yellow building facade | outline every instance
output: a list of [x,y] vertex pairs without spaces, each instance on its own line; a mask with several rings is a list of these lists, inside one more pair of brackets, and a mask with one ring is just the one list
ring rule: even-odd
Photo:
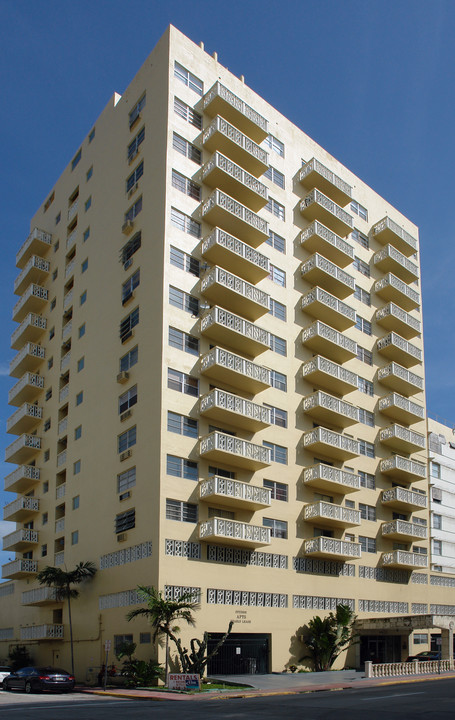
[[[300,629],[314,614],[326,614],[340,602],[348,603],[361,619],[451,613],[454,576],[430,572],[428,549],[428,483],[418,231],[411,222],[211,56],[171,26],[122,96],[115,94],[30,223],[30,234],[18,252],[11,376],[8,460],[16,466],[4,481],[12,495],[3,517],[18,524],[2,545],[16,557],[3,566],[0,590],[0,658],[15,644],[26,644],[36,661],[69,666],[68,609],[36,582],[36,573],[48,564],[71,568],[81,561],[93,561],[99,570],[73,606],[77,676],[83,681],[103,662],[104,642],[133,637],[140,657],[155,655],[147,622],[127,623],[125,613],[137,606],[136,585],[155,585],[170,599],[191,588],[201,603],[196,629],[181,628],[184,640],[208,632],[213,640],[234,620],[234,634],[211,672],[282,671],[304,654]],[[412,633],[405,629],[391,634],[366,632],[346,662],[358,666],[366,659],[402,659],[415,650]]]

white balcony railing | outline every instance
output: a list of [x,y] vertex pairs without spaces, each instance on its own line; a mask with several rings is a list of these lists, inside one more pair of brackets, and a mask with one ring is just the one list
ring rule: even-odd
[[396,471],[403,473],[407,473],[411,475],[417,476],[423,479],[427,477],[427,470],[426,465],[420,462],[397,455],[381,460],[380,471],[387,474]]
[[373,255],[374,264],[378,265],[389,258],[397,263],[405,270],[407,274],[417,278],[419,277],[419,270],[418,265],[410,260],[392,245],[387,245],[381,250]]
[[4,489],[7,491],[11,491],[10,489],[15,485],[22,480],[29,481],[38,481],[40,478],[40,469],[34,466],[28,465],[21,465],[12,472],[7,475],[4,479]]
[[314,203],[324,208],[329,213],[339,220],[340,220],[343,225],[347,226],[347,228],[352,230],[353,226],[353,219],[351,215],[325,195],[317,189],[313,189],[301,200],[300,207],[301,212],[304,212],[306,208]]
[[200,483],[200,498],[203,499],[215,495],[219,495],[237,501],[265,506],[269,506],[271,502],[271,490],[236,480],[219,476],[214,476],[205,480]]
[[391,535],[398,535],[409,536],[418,539],[427,539],[427,528],[419,524],[402,520],[395,519],[389,522],[382,523],[381,532],[384,537]]
[[354,309],[331,294],[319,287],[315,287],[306,294],[302,296],[301,302],[302,310],[306,312],[306,308],[316,302],[320,303],[330,309],[346,318],[350,323],[355,324],[356,318],[356,313]]
[[387,216],[373,226],[373,235],[378,235],[386,230],[389,231],[402,240],[411,250],[410,254],[417,252],[417,240],[413,237],[396,223],[388,217]]
[[358,376],[344,367],[322,356],[316,356],[304,364],[302,368],[302,373],[304,378],[307,376],[319,371],[344,384],[351,386],[353,389],[358,387]]
[[24,360],[27,356],[31,356],[35,358],[44,359],[45,357],[45,348],[30,342],[28,342],[15,356],[10,363],[10,374],[13,375],[15,370]]
[[22,592],[22,597],[21,601],[23,605],[27,605],[38,604],[45,602],[52,602],[56,601],[56,588],[48,587],[44,587],[46,586],[36,588]]
[[322,521],[327,520],[336,523],[351,525],[358,525],[361,521],[360,511],[355,509],[349,508],[329,502],[321,501],[305,505],[304,512],[304,520],[309,521],[317,519]]
[[57,466],[59,467],[66,463],[67,455],[67,450],[64,450],[57,455]]
[[64,553],[64,551],[59,551],[54,554],[54,562],[55,566],[59,566],[64,564],[65,560]]
[[388,347],[395,347],[421,362],[422,358],[422,350],[416,346],[413,345],[396,333],[392,332],[377,341],[378,352]]
[[7,563],[2,566],[2,578],[6,579],[10,577],[20,576],[22,574],[33,574],[38,572],[38,562],[34,560],[26,559],[17,559],[8,563]]
[[39,538],[38,531],[26,528],[21,528],[3,537],[3,549],[13,548],[12,547],[20,543],[29,544],[36,544]]
[[33,297],[44,301],[48,301],[48,290],[41,286],[34,283],[32,283],[21,296],[13,308],[13,318],[18,314],[30,298]]
[[41,316],[34,313],[29,313],[26,317],[14,331],[11,336],[11,345],[13,348],[21,335],[25,332],[27,328],[31,327],[36,328],[41,330],[45,330],[47,326],[47,320]]
[[351,197],[352,189],[350,185],[330,170],[328,168],[315,158],[313,158],[301,168],[299,175],[300,182],[304,181],[305,179],[310,173],[315,172],[326,180],[332,185],[349,197]]
[[356,342],[347,337],[333,328],[319,321],[316,321],[302,331],[302,343],[304,344],[313,338],[319,337],[345,350],[354,357],[357,353],[357,346]]
[[303,278],[314,270],[319,270],[327,275],[332,279],[345,286],[348,292],[345,294],[353,293],[355,289],[355,281],[353,277],[323,256],[317,253],[316,253],[301,264],[301,274]]
[[259,526],[237,521],[214,517],[200,524],[199,533],[200,539],[209,539],[212,537],[221,537],[226,539],[227,541],[232,540],[264,544],[270,544],[270,528]]
[[417,307],[420,305],[420,294],[393,274],[389,272],[382,278],[375,283],[374,288],[375,292],[379,294],[385,289],[390,287],[398,292],[410,301],[410,305]]
[[404,442],[418,447],[424,450],[425,446],[425,436],[421,434],[395,423],[380,431],[380,438],[381,442],[387,442],[387,441],[395,438]]
[[19,451],[26,448],[32,450],[39,450],[41,447],[41,438],[35,435],[23,434],[14,441],[14,442],[7,446],[5,450],[5,458],[7,462],[10,459]]
[[205,145],[216,132],[220,133],[225,137],[244,151],[256,159],[262,164],[268,166],[268,154],[256,143],[243,133],[220,116],[216,116],[214,119],[204,131],[203,136],[203,144]]
[[261,306],[267,312],[269,308],[269,302],[270,296],[265,292],[253,285],[219,267],[212,267],[204,276],[201,281],[201,291],[204,295],[213,284],[218,284],[236,294],[242,298]]
[[253,123],[266,135],[268,126],[266,119],[222,84],[218,80],[205,95],[203,100],[204,110],[207,110],[208,106],[218,97],[227,103]]
[[71,204],[68,209],[67,216],[68,223],[75,216],[78,210],[79,204],[79,197],[77,197]]
[[35,625],[20,628],[20,639],[23,641],[50,639],[63,639],[64,635],[64,626],[59,624],[45,624],[41,625]]
[[361,558],[361,547],[359,543],[345,541],[323,536],[321,536],[304,541],[304,553],[308,555],[311,554],[316,554],[354,558]]
[[63,517],[55,521],[55,533],[59,533],[64,532],[65,526],[65,518]]
[[58,424],[58,433],[60,437],[66,434],[67,429],[68,425],[68,417],[64,417]]
[[65,270],[65,279],[66,279],[73,273],[75,266],[75,259],[73,259],[66,265]]
[[387,317],[392,317],[400,321],[406,325],[417,334],[420,334],[421,330],[421,324],[419,320],[411,315],[393,302],[389,302],[388,304],[376,311],[375,316],[377,323]]
[[66,491],[66,483],[62,483],[56,487],[56,499],[59,500],[65,497]]
[[381,497],[382,503],[390,503],[394,502],[408,505],[417,506],[422,509],[427,508],[427,495],[425,494],[403,488],[397,485],[396,487],[384,490]]
[[395,566],[413,567],[420,568],[424,568],[428,567],[428,555],[416,553],[400,550],[396,550],[394,551],[382,554],[381,561],[382,565],[387,567],[388,565]]
[[252,362],[238,355],[224,349],[216,347],[211,350],[201,358],[201,372],[203,373],[217,365],[261,384],[270,386],[271,382],[271,371],[267,368]]
[[203,333],[209,329],[212,325],[219,325],[243,337],[265,346],[269,347],[269,332],[248,321],[243,318],[220,307],[214,306],[201,317],[201,332]]
[[52,243],[52,235],[38,228],[34,228],[34,229],[27,238],[20,248],[16,255],[16,264],[19,268],[21,260],[26,253],[29,248],[36,242],[41,243],[45,246],[50,246]]
[[349,437],[323,427],[317,427],[303,435],[303,443],[304,447],[308,447],[316,443],[321,443],[353,455],[359,455],[359,442]]
[[354,249],[348,242],[340,237],[317,220],[315,220],[304,230],[302,232],[300,236],[300,241],[302,245],[306,245],[309,241],[309,240],[315,236],[333,247],[337,254],[344,255],[353,260],[354,258]]
[[221,170],[249,190],[258,195],[265,201],[267,200],[267,187],[255,177],[246,171],[241,167],[225,156],[216,151],[211,158],[202,169],[202,177],[203,182],[211,172],[216,169]]
[[378,369],[378,380],[380,381],[387,380],[387,378],[392,377],[411,385],[415,386],[419,390],[423,390],[424,384],[423,378],[411,372],[394,361],[385,366]]
[[75,244],[77,236],[77,227],[67,236],[66,243],[66,247],[67,251],[71,249],[71,247]]
[[69,383],[68,383],[60,390],[59,395],[59,402],[61,403],[65,401],[68,398],[69,394]]
[[[336,415],[341,416],[355,423],[359,422],[359,411],[357,407],[338,398],[322,391],[316,391],[303,399],[303,411],[309,413],[318,408],[332,412]],[[333,421],[336,425],[336,420]]]
[[264,276],[268,275],[270,271],[269,262],[268,258],[247,244],[219,228],[215,228],[203,242],[202,247],[202,255],[208,254],[212,247],[217,245],[244,260],[256,266],[262,271]]
[[8,401],[11,405],[13,399],[27,386],[35,387],[39,389],[44,389],[44,377],[40,375],[29,372],[26,372],[19,381],[15,383],[9,391],[8,396]]
[[26,496],[21,496],[4,506],[3,510],[4,512],[4,519],[7,519],[13,515],[23,510],[33,512],[39,512],[39,499],[34,497]]
[[35,404],[25,403],[20,407],[8,418],[7,423],[7,432],[10,432],[18,422],[24,418],[33,418],[37,420],[42,419],[43,415],[43,409]]
[[200,454],[203,455],[212,451],[217,450],[267,465],[271,464],[271,452],[269,448],[261,445],[255,444],[231,435],[216,431],[200,439]]
[[200,398],[200,413],[203,414],[214,408],[219,408],[245,417],[251,420],[266,425],[271,423],[271,413],[270,409],[262,405],[252,402],[241,397],[218,389],[214,389]]
[[265,236],[268,235],[268,225],[267,221],[245,206],[225,193],[216,189],[202,205],[202,218],[213,209],[218,207],[224,210],[234,216],[239,220],[261,233]]
[[24,268],[21,272],[17,277],[14,283],[14,291],[15,293],[24,281],[28,274],[33,270],[37,270],[45,273],[49,272],[50,262],[38,256],[33,255],[26,264]]
[[360,490],[360,480],[359,476],[351,472],[347,471],[322,463],[318,463],[304,470],[304,483],[310,485],[317,485],[318,480],[343,487],[352,490]]
[[61,358],[60,365],[60,371],[63,373],[66,368],[67,368],[70,362],[71,358],[71,351],[69,351]]
[[393,392],[379,400],[379,411],[384,411],[390,408],[396,408],[402,410],[410,415],[412,415],[419,419],[423,420],[425,416],[424,407],[402,396],[397,393]]

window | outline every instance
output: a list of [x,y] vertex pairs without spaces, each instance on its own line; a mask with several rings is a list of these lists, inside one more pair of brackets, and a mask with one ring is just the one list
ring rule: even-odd
[[80,504],[80,497],[79,495],[72,498],[72,509],[74,510],[79,508]]
[[192,418],[169,411],[168,410],[167,419],[167,427],[168,431],[178,434],[193,438],[198,438],[198,422]]
[[417,645],[418,644],[427,644],[428,642],[428,634],[426,633],[414,633],[413,636],[413,643]]
[[270,518],[263,518],[263,526],[269,528],[271,537],[279,538],[283,539],[287,539],[288,535],[288,527],[287,522],[274,519]]
[[55,329],[53,326],[49,332],[49,340],[53,339],[53,338],[55,335]]
[[93,166],[91,166],[88,170],[86,174],[86,181],[89,181],[91,178],[93,174]]
[[128,145],[127,156],[128,161],[131,162],[139,151],[140,146],[144,140],[145,136],[145,127],[143,127],[138,133],[131,143]]
[[355,256],[354,258],[353,265],[354,269],[355,269],[365,276],[369,278],[370,276],[370,270],[369,265],[359,258],[360,257]]
[[368,306],[371,306],[371,294],[359,286],[357,284],[355,287],[354,298],[358,299],[360,301]]
[[369,240],[367,236],[363,234],[358,230],[354,229],[351,234],[351,238],[360,245],[366,249],[369,249]]
[[137,384],[122,394],[119,398],[119,414],[123,413],[135,405],[137,402],[138,397],[137,392]]
[[79,372],[84,368],[85,362],[85,358],[83,357],[77,361],[77,372]]
[[270,302],[269,313],[273,316],[285,322],[286,322],[286,306],[274,299],[270,298]]
[[139,640],[140,644],[147,644],[151,643],[151,633],[149,632],[141,632],[140,634],[140,638]]
[[136,444],[137,437],[136,426],[134,426],[118,436],[117,440],[118,442],[118,453],[121,453],[128,449]]
[[213,466],[209,466],[208,471],[209,477],[218,476],[227,478],[231,479],[235,479],[236,475],[234,471],[221,468]]
[[79,535],[78,534],[78,530],[71,532],[71,544],[73,545],[78,544]]
[[85,291],[81,294],[80,299],[80,303],[81,307],[86,301],[87,297],[87,291]]
[[[196,481],[198,480],[198,466],[197,462],[194,462],[187,459],[171,455],[167,455],[167,462],[166,471],[168,475]],[[169,419],[168,421],[168,430],[169,428]]]
[[47,524],[48,522],[48,513],[46,512],[42,514],[42,524],[43,526]]
[[126,181],[126,192],[128,193],[134,189],[139,180],[143,176],[144,164],[142,160],[135,169],[128,177]]
[[281,236],[274,232],[270,230],[268,239],[265,241],[267,245],[269,245],[278,251],[284,253],[286,252],[286,246],[285,239]]
[[48,361],[48,369],[51,369],[53,366],[53,357],[51,357]]
[[90,208],[92,203],[92,199],[90,195],[89,198],[85,201],[85,205],[84,205],[86,213]]
[[271,415],[271,423],[276,425],[280,427],[287,428],[287,411],[275,407],[264,403],[264,407],[269,408]]
[[191,160],[200,166],[202,163],[202,155],[201,150],[181,136],[174,132],[173,135],[173,148],[178,152]]
[[196,92],[199,96],[203,96],[203,82],[197,77],[176,61],[175,60],[174,67],[174,76],[182,82],[188,87],[192,90]]
[[193,219],[189,216],[174,208],[171,208],[171,224],[175,227],[188,234],[194,237],[199,238],[201,237],[201,224]]
[[41,557],[46,557],[47,555],[47,544],[43,544],[41,547]]
[[122,304],[125,304],[133,295],[135,288],[139,286],[140,282],[140,269],[139,269],[122,284]]
[[75,428],[74,435],[74,439],[77,440],[82,436],[82,427],[80,424],[79,426]]
[[269,339],[270,349],[274,352],[281,355],[286,356],[286,340],[277,336],[276,336],[269,332]]
[[357,359],[371,366],[373,365],[373,356],[372,352],[358,345],[357,346]]
[[265,447],[269,448],[271,452],[271,461],[283,464],[287,464],[288,460],[288,453],[287,448],[276,444],[263,441],[262,444]]
[[198,260],[187,253],[171,245],[170,250],[170,263],[175,266],[199,278],[200,272],[200,264]]
[[170,286],[169,289],[169,303],[174,306],[197,317],[199,310],[199,302],[197,298],[185,292],[174,287]]
[[351,211],[357,215],[361,218],[366,221],[368,221],[368,212],[366,208],[361,205],[361,204],[354,200],[351,203],[350,207]]
[[44,424],[44,432],[47,432],[51,427],[51,419],[47,419]]
[[270,273],[268,277],[271,281],[282,287],[286,287],[286,275],[285,271],[278,268],[272,264],[270,264]]
[[176,97],[174,97],[174,112],[180,117],[187,122],[195,127],[200,130],[202,129],[202,116],[194,110],[188,105],[184,102]]
[[358,390],[368,395],[373,396],[374,394],[374,387],[373,382],[370,381],[358,376]]
[[117,491],[120,495],[125,492],[136,484],[136,469],[135,467],[121,473],[117,475]]
[[359,439],[359,453],[362,455],[372,458],[376,457],[375,456],[374,444],[366,441],[364,440]]
[[54,190],[46,201],[44,205],[44,213],[47,211],[53,202],[55,198],[55,192]]
[[59,212],[56,217],[55,220],[55,224],[58,225],[60,223],[61,219],[61,212]]
[[372,506],[361,503],[359,503],[359,507],[361,518],[372,521],[376,521],[376,507]]
[[89,227],[84,231],[83,236],[83,242],[86,242],[88,239],[90,235],[90,229]]
[[363,536],[359,536],[358,540],[361,546],[361,550],[364,552],[375,553],[376,551],[376,539]]
[[85,272],[88,268],[88,259],[86,259],[82,262],[81,267],[81,274]]
[[271,165],[263,175],[284,190],[285,187],[285,175],[272,166]]
[[271,382],[271,386],[277,389],[279,389],[285,392],[287,391],[287,376],[274,370],[271,370],[271,376],[270,374]]
[[284,144],[275,137],[273,135],[269,134],[267,138],[263,141],[263,145],[267,147],[281,157],[284,157]]
[[432,461],[430,461],[430,473],[431,477],[438,479],[442,478],[441,477],[441,468],[440,464]]
[[285,222],[285,206],[280,203],[273,198],[269,197],[267,204],[265,205],[265,209],[281,220]]
[[44,453],[44,462],[45,462],[49,461],[50,457],[50,451],[48,448]]
[[52,276],[52,281],[55,281],[57,278],[58,274],[58,270],[57,268],[53,271]]
[[198,518],[197,505],[177,500],[170,499],[166,499],[166,518],[172,520],[196,523]]
[[139,117],[142,110],[146,104],[146,94],[144,93],[130,112],[129,115],[129,124],[130,130],[132,127]]
[[442,516],[438,514],[433,514],[432,517],[432,527],[435,529],[442,529]]
[[368,426],[373,427],[374,427],[375,422],[374,421],[374,413],[366,410],[362,408],[359,408],[359,422]]
[[79,150],[72,160],[71,167],[72,171],[74,170],[80,161],[81,159],[82,151],[80,148]]
[[48,389],[45,395],[45,401],[47,401],[51,399],[52,395],[52,388]]
[[432,542],[432,551],[433,555],[437,556],[441,556],[442,554],[442,541],[433,539]]
[[371,322],[365,319],[358,315],[356,315],[356,323],[355,327],[359,330],[368,335],[372,335],[372,326]]
[[120,260],[124,266],[136,252],[140,249],[141,245],[141,232],[138,232],[124,245],[121,251]]
[[116,515],[115,521],[115,533],[118,534],[135,527],[135,510],[134,508]]
[[120,326],[120,331],[119,331],[121,342],[125,342],[128,338],[132,336],[132,332],[134,327],[139,323],[139,307],[137,307],[125,318],[121,321]]
[[138,215],[142,209],[142,195],[127,211],[124,216],[124,221],[133,221]]
[[83,401],[83,390],[76,395],[76,406],[80,405]]
[[51,310],[55,309],[56,305],[56,298],[53,298],[50,305],[50,310],[53,311]]
[[350,500],[345,500],[345,505],[346,507],[351,509],[355,509],[355,502]]
[[79,460],[73,463],[73,475],[76,475],[80,473],[81,469],[81,460]]
[[169,339],[168,341],[170,346],[175,348],[197,356],[199,355],[199,341],[197,338],[175,328],[169,327]]
[[120,371],[127,371],[138,362],[138,345],[120,359]]
[[198,380],[184,373],[168,368],[168,388],[187,394],[194,396],[198,396],[199,391]]
[[283,501],[288,501],[288,485],[271,480],[263,479],[263,487],[271,490],[271,498],[276,500]]
[[93,140],[95,136],[95,129],[94,127],[90,133],[89,132],[88,139],[88,140],[90,144]]
[[81,338],[85,335],[86,326],[84,322],[79,328],[78,331],[78,337]]
[[133,635],[131,634],[126,634],[122,635],[114,635],[114,654],[117,654],[118,650],[120,649],[122,645],[127,644],[132,644],[133,642]]
[[375,485],[375,479],[374,475],[362,471],[358,471],[358,475],[360,480],[360,486],[369,489],[375,490],[376,486]]
[[172,170],[172,186],[181,192],[195,200],[200,201],[201,199],[201,189],[199,185],[190,179],[175,170]]

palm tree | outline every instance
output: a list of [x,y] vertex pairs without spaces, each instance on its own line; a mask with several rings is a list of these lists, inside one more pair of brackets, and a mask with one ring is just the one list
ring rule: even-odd
[[58,567],[47,566],[37,574],[37,580],[42,585],[55,588],[56,592],[55,596],[57,601],[67,600],[68,604],[68,610],[70,634],[71,660],[71,671],[74,676],[73,632],[72,628],[71,599],[76,599],[80,594],[78,589],[73,585],[79,585],[84,581],[93,578],[97,570],[95,564],[89,561],[79,563],[71,572]]
[[139,616],[144,616],[148,618],[154,630],[153,637],[154,642],[159,635],[165,635],[166,642],[165,657],[165,671],[166,685],[168,685],[169,643],[169,639],[173,640],[178,649],[179,645],[176,635],[180,629],[173,624],[180,618],[190,625],[195,626],[193,611],[199,609],[199,603],[195,601],[193,592],[186,592],[181,594],[178,600],[166,600],[155,587],[138,586],[137,591],[138,596],[146,603],[148,607],[133,610],[127,614],[127,620],[129,621]]
[[[335,613],[331,612],[327,617],[323,618],[316,616],[311,619],[305,628],[305,643],[310,652],[310,656],[313,660],[315,671],[329,670],[340,653],[356,642],[356,638],[353,632],[353,627],[356,617],[353,611],[348,605],[338,604]],[[302,660],[309,656],[304,656]]]

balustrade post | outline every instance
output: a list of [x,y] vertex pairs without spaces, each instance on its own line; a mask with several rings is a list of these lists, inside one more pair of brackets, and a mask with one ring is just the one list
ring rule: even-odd
[[368,678],[372,678],[373,676],[373,665],[372,661],[365,661],[365,676]]

